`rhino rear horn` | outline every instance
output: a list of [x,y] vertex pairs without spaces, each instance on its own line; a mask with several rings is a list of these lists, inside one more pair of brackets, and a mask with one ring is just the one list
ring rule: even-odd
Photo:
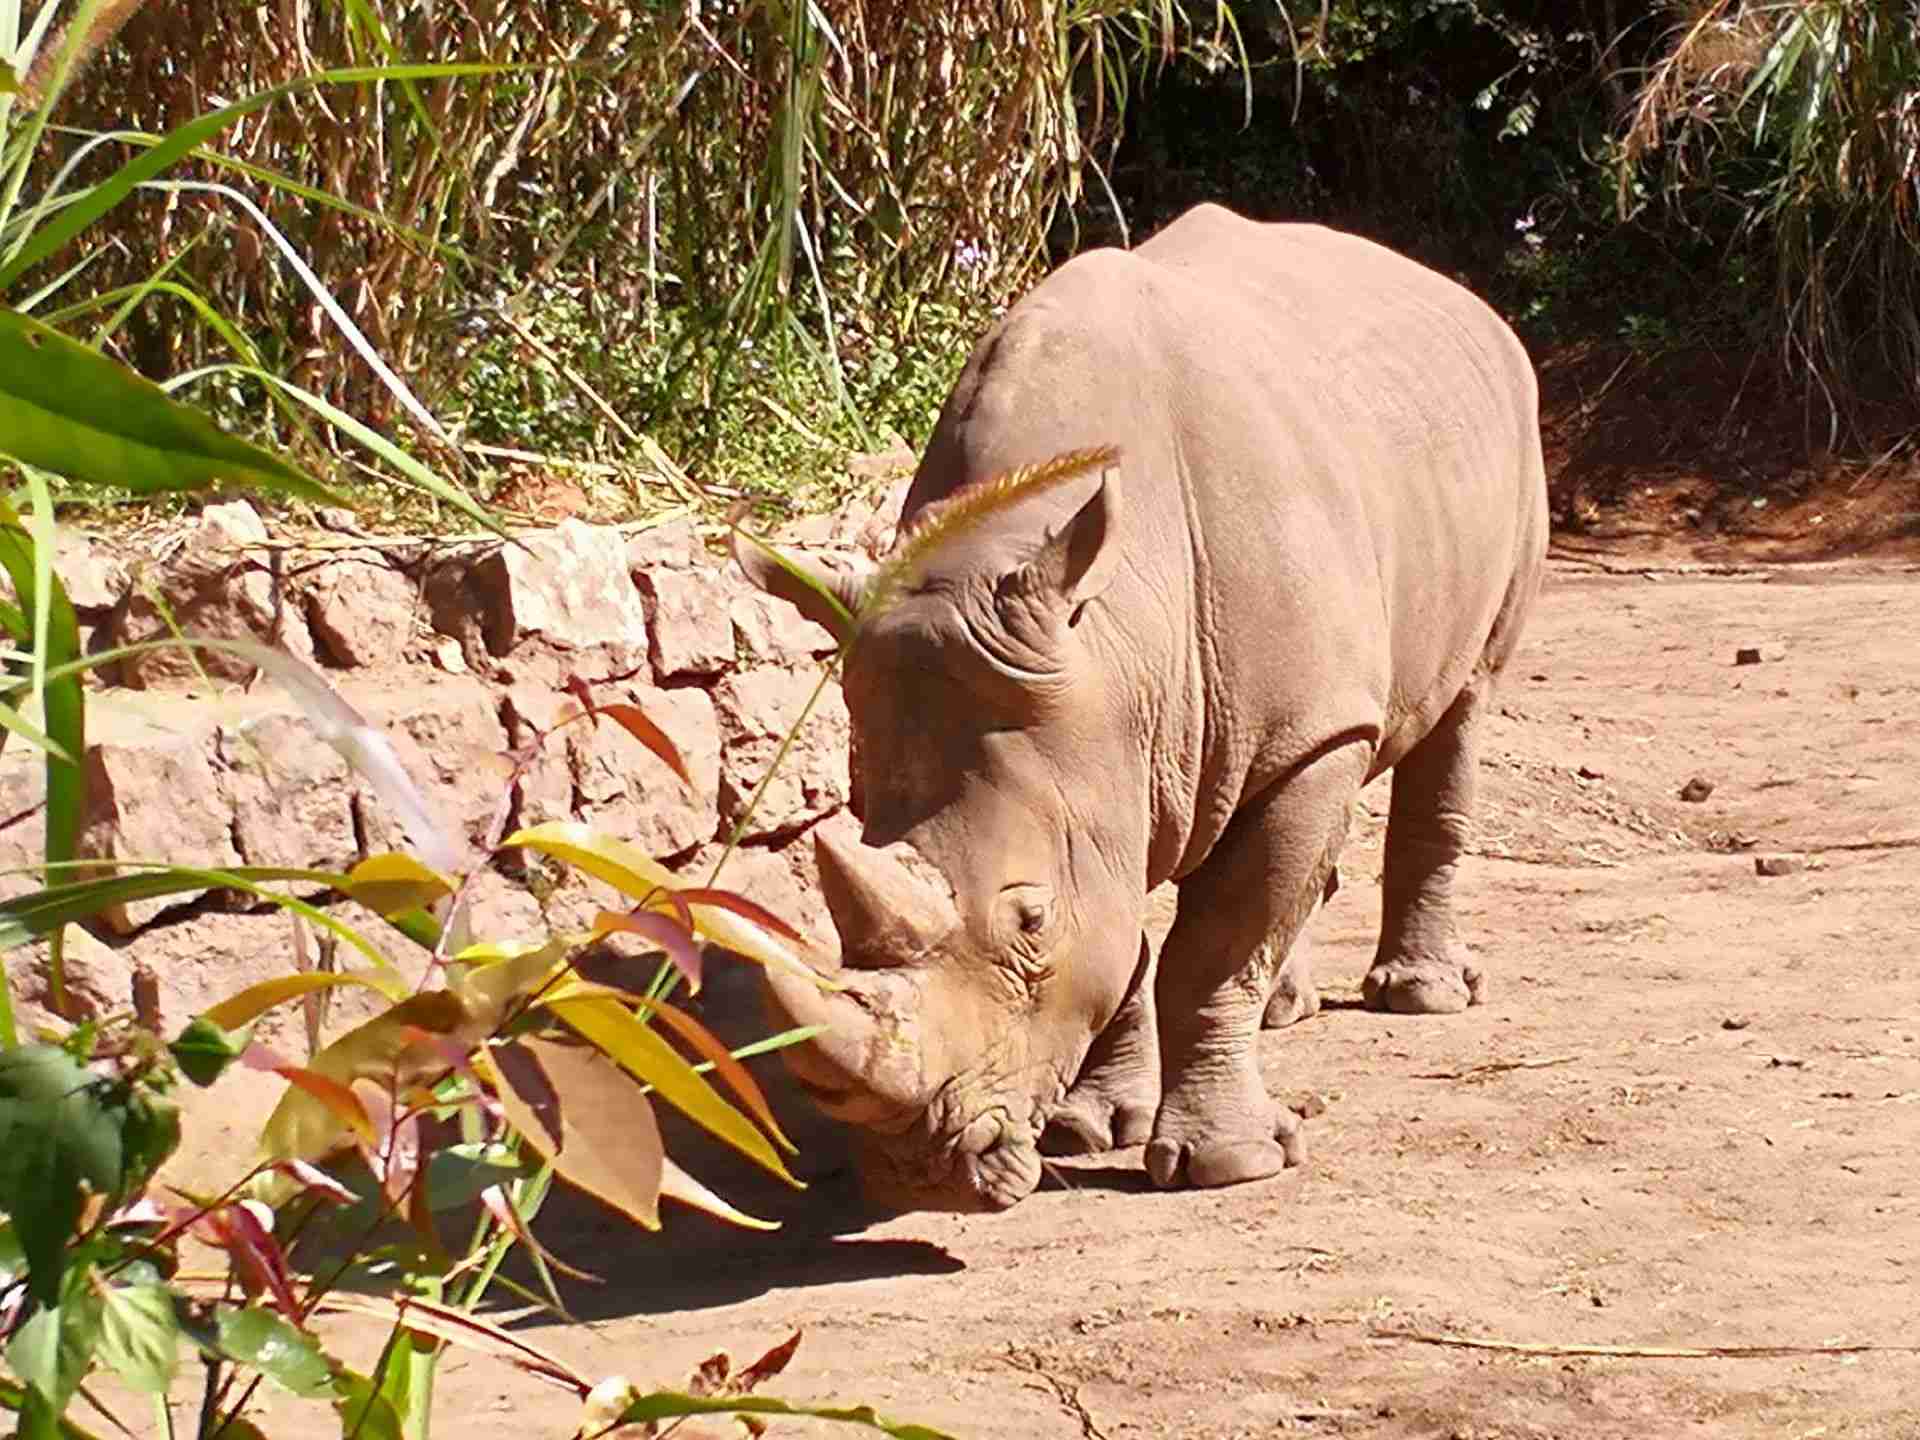
[[748,580],[765,592],[794,606],[803,616],[823,626],[843,645],[850,636],[869,578],[866,568],[838,570],[781,550],[734,527],[730,542],[733,556]]
[[916,877],[901,862],[875,848],[816,831],[815,847],[823,896],[840,939],[843,963],[855,969],[907,964],[931,948],[955,926],[958,916],[952,899]]

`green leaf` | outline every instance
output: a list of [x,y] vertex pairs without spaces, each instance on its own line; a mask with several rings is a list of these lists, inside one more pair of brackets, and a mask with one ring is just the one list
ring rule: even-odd
[[63,1411],[90,1368],[100,1332],[102,1301],[89,1288],[87,1271],[78,1269],[71,1277],[60,1303],[37,1310],[15,1333],[7,1349],[7,1362],[16,1374],[41,1395],[56,1414]]
[[[51,678],[49,671],[77,660],[80,650],[76,617],[63,585],[51,570],[51,504],[42,478],[29,468],[27,479],[35,499],[35,532],[29,532],[9,506],[0,509],[0,567],[5,567],[25,617],[31,618],[29,639],[33,656],[32,686],[40,702],[46,734],[53,743],[45,758],[46,809],[44,855],[51,866],[73,859],[86,810],[84,696],[79,675]],[[50,990],[55,1010],[65,1013],[64,950],[60,929],[54,929],[50,950]],[[0,1042],[11,1045],[14,1039],[10,1002],[0,1016]]]
[[203,1320],[187,1321],[181,1329],[205,1351],[254,1369],[293,1394],[308,1398],[330,1394],[334,1388],[331,1368],[316,1339],[270,1311],[256,1307],[240,1308],[221,1306],[210,1326]]
[[0,95],[15,95],[23,93],[23,89],[16,74],[10,65],[0,64]]
[[513,1150],[503,1144],[461,1143],[436,1150],[428,1157],[425,1169],[428,1206],[436,1212],[457,1209],[475,1201],[485,1189],[521,1178],[530,1171]]
[[[133,900],[215,889],[238,889],[297,914],[338,937],[365,956],[378,969],[391,969],[388,961],[364,936],[328,913],[296,897],[266,888],[266,882],[293,880],[335,886],[343,878],[330,872],[274,867],[237,866],[225,870],[176,865],[155,865],[125,873],[63,882],[0,903],[0,950],[26,943],[68,922],[87,918],[111,906]],[[125,868],[142,862],[120,859],[110,863]]]
[[819,1418],[863,1426],[893,1436],[897,1440],[954,1440],[951,1436],[929,1427],[885,1420],[869,1406],[842,1408],[797,1404],[762,1396],[703,1397],[677,1392],[662,1391],[644,1395],[631,1402],[619,1417],[618,1424],[631,1425],[701,1414],[753,1414]]
[[335,1397],[334,1407],[340,1418],[342,1437],[357,1437],[361,1440],[404,1440],[401,1417],[389,1397],[376,1388],[368,1377],[343,1367],[334,1372]]
[[177,388],[217,374],[242,374],[280,391],[373,452],[415,486],[457,508],[486,529],[503,536],[507,534],[501,521],[460,488],[427,468],[380,433],[319,396],[262,367],[234,363],[210,365],[169,380],[169,388]]
[[118,1189],[120,1195],[134,1194],[147,1183],[179,1146],[181,1135],[179,1106],[141,1084],[120,1084],[107,1092],[107,1108],[119,1115],[123,1149],[122,1172]]
[[45,1307],[58,1304],[66,1261],[66,1246],[83,1207],[82,1182],[102,1195],[115,1195],[121,1187],[124,1155],[120,1123],[101,1100],[107,1085],[59,1047],[35,1045],[0,1053],[0,1205],[11,1217],[29,1268],[29,1293]]
[[250,1041],[250,1029],[230,1030],[204,1015],[191,1020],[169,1047],[170,1052],[184,1075],[194,1084],[203,1088],[214,1083],[230,1064],[241,1056]]
[[114,1371],[130,1388],[146,1394],[165,1394],[177,1368],[180,1330],[171,1293],[159,1284],[108,1285],[102,1297],[98,1351],[101,1362]]
[[42,1436],[54,1437],[58,1440],[99,1440],[93,1433],[65,1418],[53,1416],[47,1409],[45,1402],[37,1393],[9,1379],[0,1378],[0,1409],[22,1414],[23,1418],[18,1433],[21,1440],[38,1440]]
[[108,179],[91,187],[49,220],[33,219],[30,237],[0,270],[0,291],[8,287],[29,268],[64,248],[75,236],[121,202],[138,185],[155,176],[246,115],[265,108],[287,96],[324,85],[351,85],[393,80],[451,78],[466,75],[490,75],[535,68],[528,66],[460,62],[348,68],[308,76],[271,88],[176,127],[161,142],[130,160]]
[[142,493],[203,489],[224,482],[325,503],[340,503],[337,494],[270,452],[224,433],[201,413],[170,398],[164,390],[109,357],[10,309],[0,310],[0,447],[14,459],[55,473]]

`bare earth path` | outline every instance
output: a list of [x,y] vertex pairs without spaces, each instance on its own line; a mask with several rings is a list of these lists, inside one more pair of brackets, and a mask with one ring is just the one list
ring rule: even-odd
[[[1920,1345],[1920,571],[1900,566],[1647,578],[1560,564],[1515,670],[1485,768],[1481,853],[1463,880],[1466,930],[1492,974],[1491,1004],[1458,1017],[1408,1020],[1358,1010],[1356,987],[1372,948],[1384,786],[1370,790],[1342,892],[1315,932],[1327,1011],[1302,1027],[1262,1037],[1263,1066],[1276,1091],[1320,1098],[1308,1166],[1276,1182],[1216,1193],[1152,1194],[1135,1150],[1058,1171],[1057,1182],[1003,1217],[910,1216],[833,1238],[824,1219],[776,1237],[724,1236],[677,1211],[657,1241],[580,1220],[555,1227],[557,1249],[609,1277],[598,1291],[572,1291],[590,1327],[531,1326],[529,1336],[590,1372],[671,1384],[717,1348],[743,1361],[800,1325],[807,1337],[776,1393],[860,1401],[970,1437],[1247,1437],[1279,1432],[1388,1437],[1823,1437],[1898,1440],[1920,1436],[1920,1352],[1731,1359],[1546,1356],[1436,1346],[1377,1333],[1409,1330],[1555,1345],[1736,1346]],[[569,1434],[573,1404],[481,1359],[460,1358],[443,1379],[441,1434]],[[1797,874],[1757,876],[1756,854],[1804,856]],[[816,1217],[847,1202],[830,1181],[803,1201]],[[1695,775],[1716,787],[1701,804],[1676,798]],[[1761,664],[1734,665],[1743,646],[1761,647]]]

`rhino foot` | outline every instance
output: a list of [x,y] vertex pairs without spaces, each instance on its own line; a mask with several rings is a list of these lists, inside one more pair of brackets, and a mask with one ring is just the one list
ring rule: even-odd
[[1399,1014],[1451,1014],[1484,1002],[1484,974],[1469,961],[1423,961],[1399,959],[1377,960],[1363,981],[1363,999],[1368,1008]]
[[1205,1189],[1264,1179],[1305,1162],[1305,1147],[1300,1116],[1262,1093],[1257,1104],[1243,1108],[1246,1123],[1235,1125],[1184,1124],[1176,1107],[1164,1106],[1145,1154],[1145,1165],[1154,1183],[1164,1189],[1184,1184]]
[[1262,1029],[1285,1028],[1317,1014],[1321,1008],[1320,999],[1304,954],[1305,937],[1295,940],[1294,951],[1283,965],[1273,992],[1263,1013]]
[[1095,1040],[1072,1088],[1049,1116],[1039,1143],[1042,1154],[1053,1156],[1099,1153],[1143,1143],[1149,1138],[1161,1097],[1161,1072],[1153,993],[1149,982],[1153,953],[1143,936],[1136,972],[1126,999],[1106,1029]]
[[1305,1149],[1298,1116],[1284,1107],[1276,1106],[1275,1138],[1207,1139],[1183,1142],[1157,1138],[1149,1143],[1145,1157],[1147,1172],[1159,1188],[1170,1188],[1183,1184],[1199,1188],[1220,1187],[1268,1178],[1305,1161]]
[[1078,1086],[1049,1117],[1039,1143],[1042,1155],[1055,1156],[1101,1153],[1143,1143],[1151,1134],[1155,1105],[1151,1099],[1140,1102],[1111,1099],[1102,1094],[1085,1092]]

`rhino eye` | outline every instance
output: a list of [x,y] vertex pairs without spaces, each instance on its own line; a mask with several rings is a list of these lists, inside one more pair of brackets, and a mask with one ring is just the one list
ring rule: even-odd
[[1017,903],[1016,916],[1021,931],[1028,936],[1036,936],[1045,930],[1048,918],[1047,908],[1035,901],[1022,901]]

